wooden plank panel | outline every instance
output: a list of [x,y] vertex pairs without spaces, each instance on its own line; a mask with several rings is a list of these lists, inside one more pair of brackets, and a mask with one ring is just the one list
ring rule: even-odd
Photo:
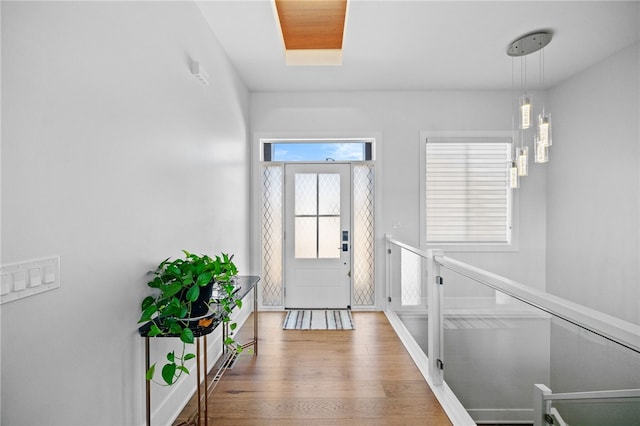
[[323,398],[328,397],[339,398],[372,397],[382,398],[386,397],[389,391],[393,392],[394,386],[388,384],[389,390],[386,389],[384,385],[377,381],[344,382],[338,383],[334,381],[316,381],[303,383],[299,382],[293,383],[277,383],[269,382],[261,384],[260,388],[256,390],[256,384],[254,380],[245,380],[223,381],[216,388],[216,394],[221,395],[232,395],[237,398],[270,398],[276,393],[283,398]]
[[[360,419],[390,419],[403,420],[408,414],[414,417],[427,419],[432,418],[437,419],[436,411],[421,398],[292,398],[283,399],[279,398],[234,398],[225,397],[216,399],[216,405],[210,405],[210,414],[215,416],[215,425],[221,420],[230,419],[250,419],[255,423],[259,419],[298,419],[304,421],[308,419],[347,419],[351,418]],[[433,425],[439,423],[429,422],[423,423]]]
[[286,49],[290,50],[299,49],[342,49],[347,0],[275,0]]

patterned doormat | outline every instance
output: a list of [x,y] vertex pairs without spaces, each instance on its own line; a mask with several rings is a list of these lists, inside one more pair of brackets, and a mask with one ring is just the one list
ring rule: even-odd
[[289,310],[283,324],[283,329],[288,330],[352,330],[356,328],[350,310]]

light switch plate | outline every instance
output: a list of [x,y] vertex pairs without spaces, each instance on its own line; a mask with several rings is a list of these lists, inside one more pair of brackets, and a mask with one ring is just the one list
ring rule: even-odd
[[3,273],[2,275],[1,273],[0,290],[0,295],[4,295],[9,293],[11,292],[12,284],[12,279],[11,275],[7,273]]
[[12,276],[13,284],[13,292],[19,292],[25,289],[26,287],[26,278],[25,271],[23,270],[19,270],[14,272],[13,272]]
[[44,283],[49,284],[54,282],[56,277],[54,265],[50,263],[44,266]]
[[32,268],[30,269],[29,270],[29,287],[33,288],[34,287],[40,286],[42,284],[41,269],[39,268]]
[[56,256],[9,264],[0,266],[0,275],[2,278],[0,296],[0,303],[5,303],[31,296],[55,289],[60,287],[60,258]]

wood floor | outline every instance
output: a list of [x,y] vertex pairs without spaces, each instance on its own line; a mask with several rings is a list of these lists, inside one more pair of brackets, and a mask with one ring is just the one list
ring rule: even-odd
[[[209,397],[209,425],[413,425],[452,425],[387,320],[384,314],[379,312],[353,312],[356,330],[335,331],[297,330],[281,330],[285,312],[260,312],[259,317],[259,355],[242,354],[232,369],[227,371]],[[173,425],[187,424],[195,411],[195,398],[185,408]],[[252,333],[250,319],[239,335]]]

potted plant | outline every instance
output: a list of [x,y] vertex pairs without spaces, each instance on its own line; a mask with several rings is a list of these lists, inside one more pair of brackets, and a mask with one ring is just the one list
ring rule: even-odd
[[[167,259],[160,263],[154,273],[155,277],[146,285],[156,290],[156,294],[146,297],[142,302],[139,323],[146,323],[140,330],[148,337],[168,336],[179,337],[182,344],[182,352],[177,354],[173,351],[167,353],[166,362],[162,368],[161,373],[165,385],[173,385],[183,373],[190,374],[185,362],[196,357],[193,353],[187,351],[187,344],[194,344],[194,330],[205,331],[214,326],[216,322],[230,323],[230,315],[234,306],[242,307],[242,301],[234,297],[235,286],[232,279],[237,275],[237,269],[230,256],[223,253],[219,256],[197,255],[184,250],[184,257],[173,260]],[[242,347],[230,336],[225,339],[224,344],[237,352],[242,352]],[[146,380],[153,380],[156,365],[155,363],[146,371]],[[213,286],[218,286],[216,306],[210,306]],[[231,331],[235,330],[237,324],[232,322],[229,326]]]

